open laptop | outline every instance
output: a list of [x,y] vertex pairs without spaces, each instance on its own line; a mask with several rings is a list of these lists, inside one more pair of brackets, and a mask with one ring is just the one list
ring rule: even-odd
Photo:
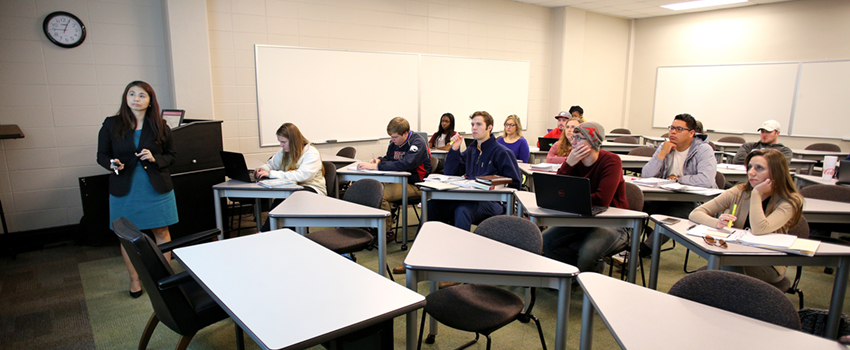
[[181,125],[183,121],[185,114],[185,110],[179,109],[164,109],[160,112],[162,117],[166,122],[169,127],[173,129]]
[[248,170],[243,154],[239,153],[224,151],[220,151],[220,156],[221,156],[226,176],[233,179],[245,182],[256,182],[253,172]]
[[850,185],[850,160],[842,160],[840,163],[840,167],[838,170],[838,175],[837,184],[846,185]]
[[590,180],[587,178],[563,175],[540,173],[536,172],[532,174],[536,190],[535,193],[538,207],[548,209],[572,213],[587,217],[594,216],[607,210],[607,207],[593,206],[591,201]]
[[559,140],[558,138],[553,138],[539,137],[538,139],[540,152],[541,151],[549,151],[553,145],[553,144]]

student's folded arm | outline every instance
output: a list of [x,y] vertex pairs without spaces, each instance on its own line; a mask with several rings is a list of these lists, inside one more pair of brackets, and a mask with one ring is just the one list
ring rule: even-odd
[[513,152],[508,151],[503,154],[496,155],[494,158],[494,164],[497,165],[497,175],[509,177],[513,180],[508,186],[514,188],[519,189],[522,183],[521,176]]
[[618,156],[618,159],[614,162],[608,164],[602,169],[600,182],[596,190],[591,195],[591,200],[594,205],[605,206],[610,206],[620,182],[622,180],[623,176],[622,164]]
[[717,163],[710,146],[704,145],[707,147],[701,147],[697,152],[695,156],[697,159],[697,174],[691,175],[685,175],[679,178],[678,182],[682,184],[710,188],[717,188],[715,177],[717,170]]
[[771,214],[766,216],[762,207],[762,203],[763,199],[758,191],[753,190],[750,200],[750,212],[749,214],[750,226],[752,233],[758,235],[778,232],[781,228],[785,226],[795,213],[793,207],[790,203],[783,201],[776,206]]
[[661,172],[663,166],[664,160],[657,157],[658,153],[663,149],[659,146],[648,162],[642,167],[641,176],[645,178],[656,177],[663,177],[663,174]]
[[385,161],[378,164],[378,169],[384,171],[396,171],[413,172],[430,157],[427,150],[420,149],[415,152],[406,152],[402,159]]
[[267,162],[259,167],[265,171],[270,173],[274,170],[280,170],[281,161],[282,161],[283,154],[282,150],[277,151]]
[[689,220],[712,227],[715,227],[718,221],[714,216],[732,207],[736,198],[740,192],[734,189],[726,190],[718,196],[694,209],[689,215]]

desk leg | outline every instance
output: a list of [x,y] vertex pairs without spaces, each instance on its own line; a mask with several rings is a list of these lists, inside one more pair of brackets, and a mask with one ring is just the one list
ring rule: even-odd
[[566,345],[567,334],[568,330],[567,327],[569,311],[569,302],[571,291],[571,284],[572,278],[567,277],[559,279],[557,315],[556,330],[556,336],[554,349],[559,350],[566,350]]
[[[270,231],[276,230],[277,228],[277,219],[273,217],[269,216],[270,224],[270,228],[269,226]],[[297,228],[296,229],[297,231]]]
[[510,216],[511,215],[513,214],[514,203],[515,203],[514,197],[512,193],[511,193],[505,201],[506,203],[506,214]]
[[662,234],[666,235],[667,233],[663,226],[659,224],[655,224],[655,234],[653,235],[652,250],[649,283],[648,287],[653,290],[657,289],[657,277],[658,272],[660,256],[661,236]]
[[258,233],[262,227],[262,219],[261,215],[262,211],[262,200],[264,199],[257,198],[255,199],[254,208],[254,214],[257,226],[256,225]]
[[826,332],[826,339],[837,339],[839,321],[842,311],[845,293],[847,288],[848,276],[850,276],[850,258],[846,257],[841,257],[839,262],[835,277],[834,285],[830,305],[830,310],[827,321]]
[[[418,339],[417,335],[418,315],[418,310],[414,310],[406,314],[406,340],[407,350],[411,350],[416,349]],[[406,278],[407,288],[415,292],[417,292],[418,279],[417,272],[408,268],[406,271]]]
[[405,177],[401,184],[402,184],[402,207],[401,211],[402,219],[402,241],[401,250],[407,250],[408,234],[408,196],[408,187],[407,178]]
[[709,257],[707,266],[707,270],[718,270],[720,267],[719,261],[719,257],[716,255],[711,254]]
[[216,189],[213,190],[214,200],[214,206],[216,223],[217,229],[219,229],[220,233],[218,236],[219,241],[224,239],[224,228],[223,219],[221,211],[221,202],[220,191]]
[[[378,231],[378,251],[379,264],[378,271],[381,276],[386,276],[386,243],[387,245],[386,238],[386,228],[385,221],[386,217],[381,219],[377,219],[374,221]],[[406,205],[404,208],[406,209]]]
[[427,191],[420,189],[421,193],[421,198],[420,202],[422,205],[422,209],[420,215],[420,219],[419,228],[420,230],[423,224],[423,223],[427,222],[428,208],[427,202],[429,198],[429,195]]
[[[432,344],[435,338],[438,333],[438,323],[436,319],[431,316],[428,316],[429,322],[429,331],[426,340],[431,339]],[[429,294],[435,292],[438,288],[439,282],[434,280],[430,280],[430,289]]]
[[642,219],[637,219],[633,222],[631,238],[631,249],[629,257],[629,262],[628,271],[627,282],[631,283],[635,283],[636,279],[636,272],[638,261],[640,258],[639,253],[640,239],[642,232],[641,232],[643,221]]
[[592,346],[592,339],[593,309],[592,304],[589,298],[587,293],[584,293],[583,299],[581,324],[580,347],[581,350],[591,350]]

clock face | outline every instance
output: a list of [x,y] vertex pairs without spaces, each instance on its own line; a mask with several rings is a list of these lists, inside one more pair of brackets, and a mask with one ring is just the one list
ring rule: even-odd
[[49,40],[60,47],[70,48],[78,46],[84,41],[86,34],[86,29],[84,24],[75,15],[65,12],[54,12],[46,17],[43,26],[44,31]]

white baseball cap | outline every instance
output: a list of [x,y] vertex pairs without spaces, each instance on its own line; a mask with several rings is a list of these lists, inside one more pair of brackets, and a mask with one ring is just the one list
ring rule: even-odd
[[780,131],[780,124],[778,121],[774,120],[768,120],[767,122],[766,120],[758,130],[759,131],[764,130],[768,132],[776,131]]

